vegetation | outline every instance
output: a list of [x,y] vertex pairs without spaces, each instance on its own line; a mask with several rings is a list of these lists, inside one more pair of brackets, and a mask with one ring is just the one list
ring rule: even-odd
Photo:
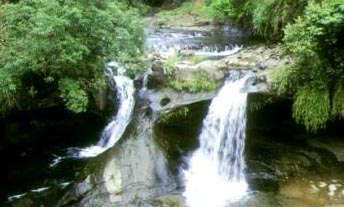
[[164,68],[166,75],[171,76],[173,75],[173,71],[176,63],[180,61],[181,61],[182,58],[178,55],[169,55],[167,59],[165,65],[164,63]]
[[325,127],[328,121],[337,118],[344,118],[344,92],[343,88],[344,60],[344,42],[343,38],[344,32],[344,4],[343,0],[320,0],[316,1],[298,0],[264,0],[260,1],[248,0],[241,1],[235,0],[216,0],[207,2],[215,19],[224,21],[229,19],[240,24],[250,27],[256,35],[264,37],[269,40],[283,40],[283,46],[286,53],[293,56],[293,64],[281,69],[274,76],[277,83],[276,93],[280,95],[287,95],[292,96],[294,100],[293,109],[293,116],[297,122],[305,125],[308,130],[313,132]]
[[210,14],[209,7],[206,6],[204,1],[185,1],[178,7],[172,10],[161,10],[158,14],[158,21],[159,25],[169,25],[174,24],[187,25],[191,21],[195,21],[199,22],[206,21],[210,18]]
[[181,118],[184,118],[188,116],[189,112],[189,108],[186,106],[178,108],[175,110],[162,115],[158,121],[159,124],[167,124],[172,122]]
[[198,55],[194,55],[190,57],[190,62],[194,65],[195,65],[201,62],[205,59],[203,56]]
[[235,22],[252,28],[252,30],[256,35],[264,37],[268,39],[281,39],[283,35],[283,29],[288,23],[292,22],[297,16],[301,15],[309,0],[263,0],[259,1],[253,0],[214,0],[212,1],[208,0],[208,4],[212,10],[211,15],[218,21],[225,21],[229,19]]
[[[15,107],[20,108],[33,103],[38,105],[46,99],[63,103],[69,109],[76,112],[84,112],[93,100],[96,93],[105,87],[104,64],[110,60],[115,60],[127,65],[137,65],[128,72],[132,75],[137,73],[139,58],[143,51],[143,30],[137,11],[130,9],[141,4],[153,6],[165,4],[182,4],[177,9],[159,11],[159,22],[170,21],[169,16],[184,22],[189,19],[182,16],[190,16],[208,19],[212,17],[217,21],[231,20],[252,29],[253,33],[272,41],[281,41],[285,52],[293,57],[293,63],[281,69],[274,76],[276,83],[276,91],[278,95],[286,95],[293,98],[293,116],[297,122],[305,125],[308,130],[313,132],[325,127],[329,120],[344,118],[344,38],[344,0],[264,0],[260,1],[250,0],[227,0],[179,1],[149,0],[93,1],[80,0],[76,2],[71,0],[60,1],[56,0],[22,0],[20,1],[1,1],[0,18],[0,111],[5,112]],[[168,78],[167,85],[177,90],[186,90],[190,92],[214,91],[216,84],[202,73],[192,82],[184,82],[173,79],[174,64],[182,58],[178,56],[168,57],[165,69]],[[194,65],[203,59],[194,55],[190,60]]]
[[311,2],[307,7],[304,15],[296,19],[295,23],[286,26],[284,40],[286,52],[293,54],[295,60],[295,64],[289,68],[288,74],[282,78],[282,81],[289,84],[295,95],[293,109],[293,116],[299,123],[303,123],[309,131],[315,131],[326,126],[328,120],[338,118],[344,118],[343,114],[344,108],[343,102],[344,98],[343,88],[344,72],[344,42],[343,38],[344,30],[344,2],[341,0],[325,0],[321,3]]
[[28,103],[40,104],[42,99],[62,100],[67,108],[76,112],[85,111],[95,94],[105,86],[105,80],[103,70],[105,63],[110,60],[115,60],[125,64],[136,63],[143,50],[143,28],[136,11],[109,0],[99,0],[91,1],[81,0],[77,1],[67,0],[63,1],[53,0],[22,0],[17,3],[7,3],[2,5],[0,9],[0,38],[3,42],[0,57],[0,101],[1,111],[5,112],[15,107],[26,107]]
[[201,73],[199,75],[195,77],[192,81],[181,81],[173,79],[168,81],[168,86],[178,91],[186,90],[187,91],[192,93],[203,92],[209,92],[213,91],[217,88],[217,84],[209,78],[207,74]]
[[[192,93],[203,92],[208,92],[213,91],[217,88],[217,84],[209,78],[207,74],[203,73],[199,73],[192,81],[184,81],[176,80],[174,74],[174,72],[175,64],[183,59],[181,56],[177,55],[172,55],[168,57],[164,66],[165,68],[165,72],[167,76],[167,81],[165,84],[169,87],[178,91],[179,91],[185,90]],[[204,59],[200,56],[191,56],[190,60],[192,64],[196,64]]]

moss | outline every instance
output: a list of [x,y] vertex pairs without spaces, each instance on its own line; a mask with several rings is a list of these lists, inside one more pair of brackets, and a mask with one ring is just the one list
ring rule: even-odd
[[195,77],[192,81],[186,81],[188,82],[176,80],[169,80],[167,84],[169,87],[178,91],[186,90],[187,91],[192,93],[203,92],[209,92],[213,91],[217,88],[217,84],[206,75],[208,74],[201,73]]
[[172,10],[161,10],[157,15],[158,19],[158,23],[160,26],[167,25],[192,25],[194,21],[200,22],[204,21],[208,21],[210,19],[209,12],[209,8],[206,6],[205,1],[200,0],[202,1],[187,1],[183,3],[178,7]]

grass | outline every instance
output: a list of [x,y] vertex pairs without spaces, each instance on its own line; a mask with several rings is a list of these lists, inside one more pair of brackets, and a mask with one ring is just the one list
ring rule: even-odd
[[207,74],[200,73],[199,75],[195,77],[192,81],[186,82],[175,80],[169,80],[167,84],[168,84],[169,87],[178,91],[186,90],[187,91],[192,93],[205,92],[209,92],[213,91],[217,88],[217,84],[206,75]]
[[205,59],[203,56],[197,55],[193,55],[190,59],[191,64],[195,65],[201,62]]
[[158,21],[159,25],[166,25],[177,22],[181,25],[186,24],[185,19],[188,17],[196,17],[193,19],[197,19],[197,21],[210,20],[209,11],[210,8],[206,6],[205,2],[203,0],[199,0],[197,1],[187,1],[182,3],[181,6],[171,10],[161,10],[158,14]]

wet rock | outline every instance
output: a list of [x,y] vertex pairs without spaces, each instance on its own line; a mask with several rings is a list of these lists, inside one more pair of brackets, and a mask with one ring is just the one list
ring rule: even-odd
[[343,151],[344,146],[344,142],[340,139],[330,139],[332,140],[326,139],[312,139],[307,142],[310,144],[310,145],[315,147],[324,149],[329,151],[335,155],[338,161],[343,162],[344,162],[344,149]]
[[165,81],[166,81],[166,78],[164,74],[163,73],[159,73],[153,72],[153,73],[148,75],[147,80],[147,86],[146,84],[147,89],[154,89],[159,88],[163,86]]
[[153,58],[152,59],[152,64],[151,68],[153,72],[157,72],[159,73],[163,72],[164,64],[165,60],[164,59],[161,55],[158,54],[154,54]]
[[156,200],[160,201],[162,203],[162,207],[186,207],[186,206],[182,197],[183,196],[173,195],[165,195],[167,196],[162,196],[157,198]]
[[[170,111],[174,110],[179,107],[187,105],[194,103],[201,102],[207,100],[209,100],[213,98],[215,94],[215,92],[205,93],[197,93],[195,94],[183,92],[182,93],[174,91],[175,90],[169,89],[160,89],[162,90],[152,91],[148,91],[144,94],[148,100],[149,104],[149,106],[154,112],[159,113],[166,113]],[[165,100],[164,101],[165,98],[169,98]],[[166,101],[169,100],[168,102]]]
[[205,60],[196,65],[189,64],[188,62],[184,62],[178,63],[175,66],[175,79],[179,81],[187,82],[191,82],[200,75],[207,75],[208,78],[216,82],[220,82],[221,81],[225,78],[225,74],[223,70],[227,66],[221,62],[212,60]]
[[320,188],[323,188],[327,186],[328,185],[324,182],[319,182],[318,185]]
[[195,53],[195,51],[193,50],[182,50],[182,52],[181,50],[179,54],[183,57],[189,57],[194,55]]
[[135,204],[134,200],[145,200],[154,197],[163,192],[167,192],[175,188],[174,180],[170,178],[169,173],[166,167],[166,162],[163,152],[154,143],[152,132],[152,126],[150,120],[141,117],[140,120],[136,120],[131,127],[132,130],[127,134],[128,138],[117,144],[103,156],[102,166],[98,166],[96,172],[89,176],[82,182],[76,184],[61,200],[58,206],[91,207],[96,207],[125,206],[131,204]]
[[146,86],[148,89],[157,88],[161,87],[166,79],[165,75],[164,70],[166,59],[159,54],[155,53],[150,55],[153,56],[150,58],[152,63],[151,66],[151,73],[147,74],[147,84]]
[[12,207],[34,207],[34,203],[33,200],[32,200],[29,198],[25,198],[23,199],[22,199],[12,204]]
[[163,108],[165,106],[172,101],[171,100],[171,99],[167,97],[166,97],[162,99],[161,98],[160,104]]
[[112,161],[108,163],[108,164],[105,168],[103,174],[103,180],[105,184],[106,189],[109,195],[111,203],[112,202],[118,202],[122,201],[122,198],[121,193],[123,190],[122,179],[122,175],[120,170],[116,164],[114,159]]
[[233,70],[250,70],[256,73],[257,84],[260,83],[253,89],[246,90],[250,92],[266,92],[272,83],[270,76],[271,71],[282,67],[291,61],[289,57],[283,57],[279,54],[279,50],[277,47],[269,48],[262,46],[255,46],[242,49],[238,52],[218,60],[208,60],[206,59],[195,65],[194,65],[189,61],[182,61],[175,64],[174,73],[176,80],[184,82],[192,82],[200,73],[205,74],[212,80],[217,83],[222,82],[229,73]]
[[[319,182],[319,185],[312,184],[304,180],[295,178],[288,181],[280,183],[280,194],[287,197],[296,199],[301,200],[305,202],[313,202],[316,204],[320,204],[323,206],[328,206],[328,204],[333,204],[329,206],[344,205],[344,199],[341,193],[342,187],[337,185],[333,183],[327,183],[323,181]],[[321,184],[322,187],[318,186]]]

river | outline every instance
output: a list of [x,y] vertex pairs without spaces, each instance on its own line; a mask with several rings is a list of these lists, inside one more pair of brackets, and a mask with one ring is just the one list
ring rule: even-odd
[[[248,72],[234,72],[236,78],[228,80],[218,90],[214,99],[188,104],[188,112],[186,116],[174,117],[170,123],[158,122],[162,112],[151,107],[148,96],[152,92],[143,85],[134,89],[131,80],[125,78],[122,74],[112,75],[119,100],[114,115],[107,120],[91,114],[75,115],[59,109],[34,113],[24,113],[13,115],[1,122],[1,144],[0,151],[2,168],[1,179],[1,206],[24,206],[143,206],[147,207],[176,206],[200,207],[204,206],[223,207],[308,207],[339,206],[344,204],[344,142],[343,121],[330,124],[328,130],[318,134],[307,134],[302,127],[296,125],[291,118],[291,102],[287,100],[279,100],[264,106],[258,110],[251,110],[253,105],[257,100],[267,98],[265,94],[245,94],[240,89]],[[193,50],[198,55],[203,55],[211,59],[220,58],[252,43],[239,29],[227,25],[211,30],[206,29],[192,30],[156,29],[148,32],[147,43],[148,47],[165,56],[177,53],[183,50]],[[120,129],[113,128],[121,122]],[[113,63],[112,67],[121,67]]]

